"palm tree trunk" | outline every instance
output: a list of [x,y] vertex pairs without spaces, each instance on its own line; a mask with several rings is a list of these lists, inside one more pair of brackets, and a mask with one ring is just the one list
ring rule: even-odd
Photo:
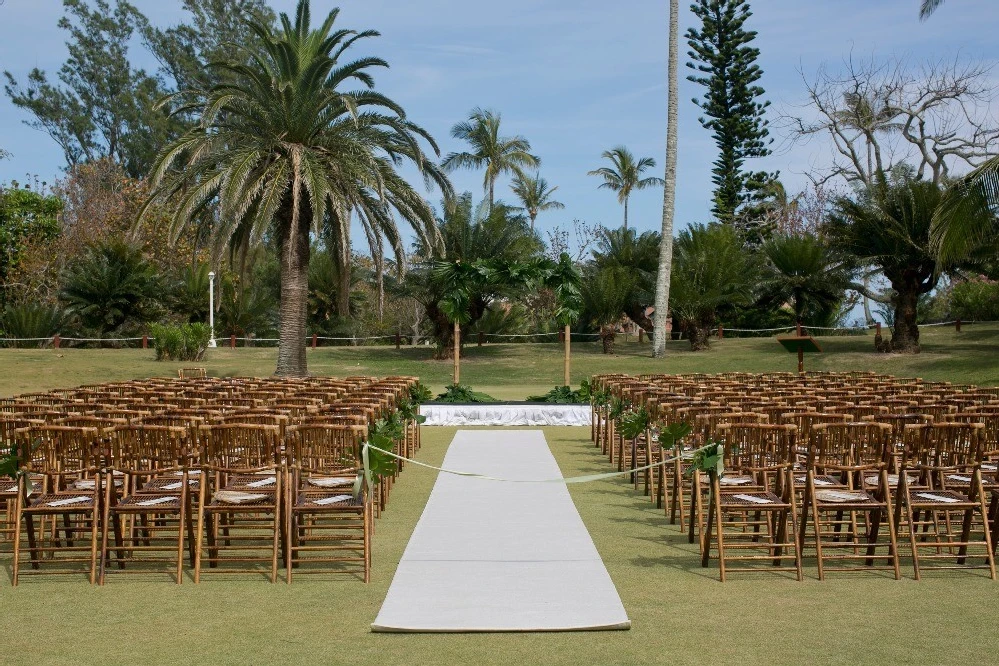
[[891,351],[905,353],[920,353],[919,332],[917,321],[919,293],[918,283],[905,284],[892,284],[897,293],[895,304],[895,314],[890,345]]
[[490,179],[488,192],[489,210],[491,211],[493,207],[494,199],[494,193],[495,179]]
[[678,97],[677,67],[678,63],[678,24],[679,4],[678,0],[670,0],[668,71],[667,139],[666,144],[665,180],[660,251],[654,306],[654,335],[652,349],[653,357],[660,358],[665,356],[667,335],[666,328],[668,310],[672,263],[673,227],[675,204],[677,149]]
[[628,197],[626,197],[624,201],[624,214],[623,227],[625,231],[628,229]]
[[604,354],[613,354],[616,335],[616,330],[614,325],[603,325],[600,330],[600,336],[602,344],[602,349]]
[[301,211],[297,230],[292,230],[292,211],[290,200],[281,211],[281,227],[287,230],[280,246],[280,273],[281,291],[278,360],[275,374],[282,376],[307,376],[306,346],[305,342],[308,298],[308,270],[310,255],[309,235],[311,211],[305,210]]

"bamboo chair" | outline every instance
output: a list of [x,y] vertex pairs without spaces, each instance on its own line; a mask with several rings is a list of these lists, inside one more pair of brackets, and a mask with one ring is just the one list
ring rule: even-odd
[[[99,537],[101,488],[104,475],[101,471],[103,457],[95,429],[60,426],[42,426],[18,430],[15,436],[24,462],[24,473],[19,478],[15,512],[12,584],[17,587],[21,574],[41,574],[41,563],[46,563],[46,573],[78,575],[82,570],[79,565],[85,565],[92,585],[96,580]],[[45,477],[41,489],[37,488],[32,472],[41,472]],[[22,550],[27,550],[29,569],[22,572]],[[75,484],[81,480],[90,481],[89,485],[76,488]],[[20,528],[23,523],[27,548]]]
[[207,369],[202,367],[196,368],[178,368],[178,379],[186,379],[207,378]]
[[[752,476],[762,489],[750,491],[740,487],[725,490],[716,476],[711,478],[712,490],[705,532],[702,542],[702,566],[708,567],[713,540],[717,546],[720,580],[724,582],[729,571],[748,572],[794,572],[798,581],[802,578],[801,558],[797,535],[797,517],[792,495],[792,453],[794,446],[794,427],[785,425],[753,424],[727,424],[719,427],[724,432],[726,457],[734,474]],[[789,552],[794,566],[783,566],[783,560]],[[749,566],[770,560],[771,567]]]
[[[864,423],[826,423],[814,425],[812,444],[809,451],[806,472],[807,477],[799,532],[803,548],[811,517],[819,580],[824,580],[826,571],[890,570],[898,581],[900,577],[899,557],[888,473],[891,428],[888,424]],[[818,482],[829,477],[838,477],[844,484],[832,486]],[[878,540],[883,522],[887,528],[887,542]],[[875,485],[866,481],[873,476],[877,478]]]
[[352,493],[352,487],[360,469],[358,456],[365,428],[356,426],[310,425],[292,427],[289,432],[289,456],[286,504],[285,550],[287,583],[291,583],[294,573],[360,573],[366,583],[370,581],[372,518],[372,502],[365,489],[356,498]]
[[283,473],[278,461],[279,427],[270,425],[225,424],[202,427],[205,435],[196,534],[194,581],[198,583],[203,572],[225,569],[228,573],[263,573],[268,567],[271,583],[276,582],[283,524],[281,518]]
[[[907,426],[907,441],[901,464],[896,512],[896,524],[907,527],[911,548],[915,578],[919,581],[924,563],[932,562],[932,569],[987,569],[992,580],[996,577],[991,535],[988,526],[988,511],[981,473],[983,449],[980,440],[980,433],[984,426],[977,423],[934,423]],[[910,467],[917,471],[927,490],[909,488],[907,471]],[[978,564],[981,560],[968,561],[974,554],[968,550],[981,548],[985,564]],[[972,532],[977,522],[981,527],[982,538],[974,540]],[[935,564],[951,560],[950,564]]]
[[[191,516],[191,494],[198,491],[199,475],[190,473],[190,453],[187,447],[188,429],[181,427],[146,425],[124,426],[111,433],[112,469],[128,478],[121,496],[112,485],[106,483],[103,518],[104,528],[101,551],[100,585],[105,584],[107,574],[115,564],[119,573],[131,572],[146,574],[166,565],[165,571],[174,575],[177,584],[183,583],[183,566],[185,535],[188,541],[192,566],[194,539]],[[114,546],[109,546],[109,532],[114,534]]]

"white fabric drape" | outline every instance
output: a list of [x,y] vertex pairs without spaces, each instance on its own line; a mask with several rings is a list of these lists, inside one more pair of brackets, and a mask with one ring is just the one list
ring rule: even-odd
[[531,404],[517,405],[501,405],[478,404],[474,405],[423,405],[420,413],[428,418],[424,425],[433,426],[591,426],[591,407],[586,405]]

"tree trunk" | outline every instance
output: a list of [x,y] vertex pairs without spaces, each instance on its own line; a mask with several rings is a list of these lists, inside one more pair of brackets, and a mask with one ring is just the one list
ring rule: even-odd
[[346,318],[350,317],[350,309],[349,304],[351,281],[351,268],[349,260],[346,265],[341,267],[339,271],[336,299],[336,306],[337,312],[341,317]]
[[624,204],[624,214],[623,227],[626,232],[628,228],[628,197],[625,197]]
[[614,354],[614,346],[616,335],[616,331],[613,325],[609,326],[603,326],[600,330],[600,336],[604,354]]
[[683,323],[683,332],[688,337],[692,351],[702,351],[709,348],[709,341],[710,335],[713,329],[709,326],[705,326],[698,322],[689,321]]
[[490,212],[492,210],[494,202],[494,191],[495,179],[491,179],[489,182],[488,194],[489,208]]
[[292,206],[290,198],[281,209],[279,224],[283,231],[280,241],[280,276],[281,290],[278,357],[275,375],[300,377],[307,375],[306,343],[306,330],[308,299],[308,272],[310,253],[309,232],[311,225],[311,213],[306,202],[302,202],[297,229],[292,229]]
[[654,358],[665,357],[667,336],[666,325],[667,321],[672,264],[673,226],[675,202],[677,150],[678,96],[677,68],[678,64],[678,24],[679,4],[678,0],[670,0],[668,69],[667,73],[668,83],[667,127],[665,177],[660,252],[655,295],[654,330],[652,353]]
[[892,285],[897,293],[894,312],[894,323],[890,345],[891,351],[901,353],[920,353],[919,336],[919,331],[917,323],[917,308],[920,291],[918,284],[907,281],[900,284],[896,283]]

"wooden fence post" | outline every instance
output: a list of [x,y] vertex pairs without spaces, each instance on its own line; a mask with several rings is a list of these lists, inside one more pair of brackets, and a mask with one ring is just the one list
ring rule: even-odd
[[317,334],[313,332],[311,343],[312,349],[316,349],[317,345]]
[[229,345],[231,349],[235,349],[236,345],[236,337],[233,333],[230,337],[230,345]]
[[719,324],[718,329],[718,338],[722,340],[724,336],[723,331],[723,326]]
[[398,351],[401,347],[401,334],[398,332],[396,332],[395,337],[395,347]]
[[957,318],[955,322],[955,328],[956,332],[960,333],[961,332],[961,328],[962,322],[960,318]]
[[148,335],[144,334],[142,337],[142,340],[141,345],[142,349],[148,349]]
[[485,338],[485,334],[481,331],[479,331],[477,337],[477,346],[481,347],[484,343]]
[[60,348],[61,341],[61,337],[59,333],[57,333],[52,337],[53,346],[56,350]]

